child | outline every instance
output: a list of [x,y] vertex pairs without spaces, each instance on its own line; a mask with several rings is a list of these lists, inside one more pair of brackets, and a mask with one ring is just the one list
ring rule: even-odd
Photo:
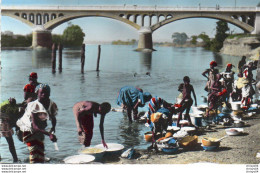
[[75,117],[77,129],[79,137],[80,143],[84,144],[86,148],[87,147],[90,146],[93,134],[94,123],[93,116],[97,118],[97,114],[101,115],[100,119],[100,123],[99,125],[102,142],[103,146],[107,148],[108,148],[106,143],[104,139],[104,123],[105,115],[110,111],[111,107],[110,103],[105,102],[101,104],[95,102],[89,101],[80,101],[73,106],[73,112]]
[[183,97],[180,103],[181,107],[181,109],[178,116],[177,123],[178,128],[180,125],[179,123],[182,118],[182,114],[186,109],[185,118],[183,119],[188,119],[190,125],[192,125],[189,113],[191,107],[193,103],[193,101],[191,97],[191,93],[193,93],[193,96],[195,100],[195,106],[197,106],[197,104],[196,95],[193,87],[190,83],[190,78],[187,76],[186,75],[183,79],[184,84],[183,85],[182,93]]

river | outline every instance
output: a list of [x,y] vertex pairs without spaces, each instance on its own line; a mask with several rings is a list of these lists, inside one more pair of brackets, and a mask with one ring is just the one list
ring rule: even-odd
[[[202,48],[183,48],[161,47],[155,47],[156,51],[149,53],[134,52],[135,46],[101,45],[100,73],[95,72],[97,60],[98,45],[86,45],[86,51],[85,70],[84,74],[81,73],[80,54],[80,50],[75,50],[63,49],[63,68],[62,72],[57,71],[53,74],[51,68],[51,51],[35,50],[3,50],[1,53],[2,68],[1,75],[1,102],[11,97],[15,97],[18,103],[23,101],[23,86],[28,83],[28,76],[30,72],[38,72],[38,82],[50,84],[51,90],[51,94],[50,98],[57,103],[59,109],[57,119],[56,133],[60,152],[55,151],[52,143],[47,136],[45,139],[46,151],[46,156],[51,158],[51,163],[59,163],[66,157],[75,154],[81,147],[78,141],[75,120],[72,111],[73,106],[77,101],[88,100],[95,101],[99,103],[105,102],[110,102],[113,107],[117,107],[116,102],[117,94],[120,88],[126,85],[138,86],[144,90],[152,93],[153,96],[159,96],[169,102],[174,103],[175,98],[178,94],[177,87],[182,82],[182,78],[187,75],[191,78],[191,83],[194,87],[197,96],[198,104],[202,103],[202,96],[206,96],[204,89],[207,80],[200,74],[209,66],[210,61],[214,60],[218,62],[218,67],[222,72],[227,63],[232,63],[237,67],[238,61],[242,58],[215,54]],[[126,147],[145,148],[150,145],[144,141],[143,134],[150,130],[142,124],[135,122],[129,125],[127,117],[120,112],[111,112],[106,115],[104,126],[105,128],[105,139],[107,143],[118,143],[122,144]],[[16,136],[13,136],[19,159],[23,162],[28,162],[28,150],[25,144],[19,141]],[[5,139],[1,138],[0,150],[1,152],[2,162],[12,162],[12,158]],[[101,140],[99,129],[99,115],[94,121],[94,135],[92,141],[92,145],[100,144]],[[146,72],[150,72],[150,76],[146,75]]]

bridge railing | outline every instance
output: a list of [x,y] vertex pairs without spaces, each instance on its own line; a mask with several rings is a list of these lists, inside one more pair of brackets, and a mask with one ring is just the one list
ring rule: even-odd
[[220,7],[222,6],[216,7],[203,7],[199,6],[195,7],[184,7],[178,6],[174,7],[158,6],[157,5],[151,6],[130,5],[128,5],[106,6],[108,5],[104,6],[2,6],[2,11],[11,10],[34,10],[47,11],[51,10],[66,11],[79,11],[77,10],[86,11],[161,11],[159,12],[168,11],[209,11],[207,12],[221,11],[225,12],[226,11],[247,12],[260,12],[260,8],[258,7]]

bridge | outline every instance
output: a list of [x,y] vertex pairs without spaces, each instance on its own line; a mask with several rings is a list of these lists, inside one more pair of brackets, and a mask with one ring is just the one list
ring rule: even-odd
[[260,8],[256,7],[177,7],[149,6],[127,5],[120,6],[2,6],[2,15],[11,17],[23,22],[31,27],[33,35],[32,47],[35,48],[39,46],[44,47],[51,47],[51,33],[53,29],[63,23],[73,19],[85,17],[104,17],[117,20],[129,25],[137,30],[139,34],[138,50],[148,49],[153,50],[152,33],[161,27],[172,22],[189,18],[211,18],[225,21],[239,27],[247,33],[260,34]]

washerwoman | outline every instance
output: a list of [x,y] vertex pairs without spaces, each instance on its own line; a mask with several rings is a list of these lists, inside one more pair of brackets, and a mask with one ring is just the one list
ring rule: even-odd
[[93,134],[94,122],[94,117],[97,117],[97,114],[101,114],[99,127],[102,141],[101,141],[104,147],[108,148],[104,138],[104,121],[106,114],[110,111],[111,107],[110,103],[105,102],[101,104],[91,101],[81,101],[76,103],[73,107],[73,112],[76,122],[77,129],[80,143],[84,145],[86,147],[90,146]]
[[127,110],[127,114],[128,116],[129,122],[132,122],[132,113],[133,111],[134,119],[135,120],[139,119],[138,118],[137,116],[138,114],[138,107],[143,107],[147,101],[148,102],[152,97],[151,94],[148,92],[143,93],[143,90],[139,88],[131,86],[126,86],[121,88],[118,94],[117,103],[120,107],[121,106]]

